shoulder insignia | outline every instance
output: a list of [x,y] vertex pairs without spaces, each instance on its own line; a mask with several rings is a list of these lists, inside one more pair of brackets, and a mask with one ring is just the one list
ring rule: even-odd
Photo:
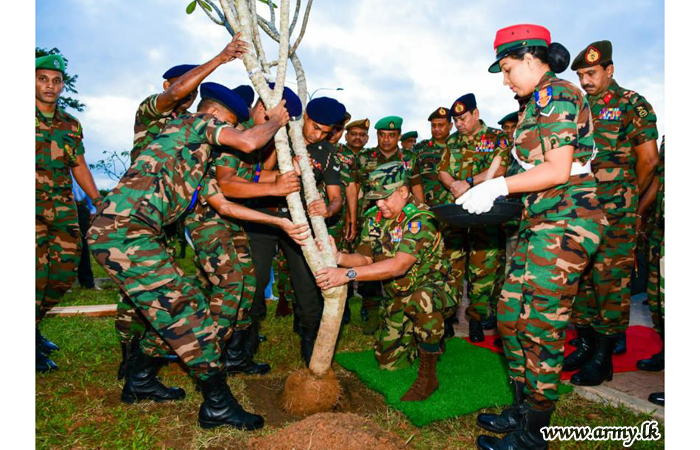
[[419,221],[410,221],[408,225],[408,231],[412,233],[413,234],[417,234],[421,229],[421,222]]
[[535,96],[536,104],[539,108],[543,108],[551,102],[552,98],[552,93],[553,91],[551,85],[546,88],[535,92]]
[[643,118],[647,117],[649,113],[647,109],[644,105],[637,105],[639,106],[635,106],[635,111],[637,115],[641,118]]

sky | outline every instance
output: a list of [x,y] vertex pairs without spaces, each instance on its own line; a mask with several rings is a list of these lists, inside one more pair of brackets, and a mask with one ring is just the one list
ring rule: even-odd
[[[517,107],[511,91],[502,84],[502,76],[486,72],[494,58],[493,41],[497,29],[517,23],[537,23],[550,29],[553,40],[567,46],[573,58],[591,42],[608,38],[614,45],[615,77],[620,85],[646,96],[658,115],[660,133],[664,134],[665,116],[664,79],[664,2],[646,0],[631,2],[618,0],[517,2],[501,0],[443,1],[371,0],[344,1],[316,0],[298,53],[306,72],[309,92],[322,88],[315,96],[331,96],[344,103],[354,119],[369,118],[372,123],[389,114],[404,117],[403,131],[418,130],[420,140],[429,137],[428,115],[439,106],[449,107],[460,95],[474,92],[482,119],[490,126]],[[162,73],[175,64],[205,62],[217,54],[231,39],[226,29],[212,22],[199,7],[191,16],[184,12],[189,0],[146,0],[138,1],[106,0],[36,0],[36,46],[48,48],[58,47],[69,60],[69,72],[79,74],[76,97],[87,105],[84,113],[75,113],[84,126],[86,157],[90,164],[103,157],[103,151],[131,150],[134,115],[138,104],[149,95],[162,91]],[[218,68],[208,79],[233,87],[249,81],[241,61],[235,61]],[[104,174],[94,173],[98,186],[105,189],[114,185]],[[265,47],[268,57],[276,54],[276,47],[268,40]],[[575,73],[569,70],[560,75],[578,85]],[[288,70],[288,87],[295,88],[293,72]],[[376,145],[375,133],[372,129],[369,145]]]

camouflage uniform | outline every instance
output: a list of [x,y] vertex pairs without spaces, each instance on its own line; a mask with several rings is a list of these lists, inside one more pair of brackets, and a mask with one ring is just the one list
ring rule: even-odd
[[449,199],[449,192],[438,179],[438,168],[443,154],[447,144],[439,144],[433,138],[422,141],[415,146],[413,150],[415,154],[417,171],[420,175],[421,182],[423,187],[426,203],[431,207],[443,204],[448,203]]
[[[446,254],[453,268],[455,288],[461,300],[463,281],[466,267],[468,284],[467,293],[470,303],[466,313],[475,320],[483,320],[488,316],[490,307],[494,302],[494,290],[499,270],[504,270],[498,255],[504,249],[500,229],[496,227],[472,227],[467,230],[453,227],[445,227],[445,246]],[[447,139],[447,148],[440,161],[439,170],[449,173],[455,180],[464,180],[487,170],[496,156],[501,156],[501,167],[507,167],[509,161],[508,150],[509,146],[507,136],[500,130],[489,127],[481,120],[481,128],[473,137],[465,136],[456,131]],[[448,201],[454,202],[454,196],[447,191]]]
[[603,207],[609,224],[605,230],[599,251],[594,256],[592,264],[585,273],[575,304],[572,322],[578,325],[592,325],[596,332],[608,335],[613,335],[626,330],[629,320],[631,289],[631,278],[634,267],[634,257],[636,244],[635,225],[638,197],[635,167],[637,159],[633,147],[658,138],[655,113],[649,104],[640,94],[621,88],[613,79],[608,89],[597,96],[586,95],[593,117],[595,141],[598,153],[592,163],[592,168],[597,180],[597,196]]
[[72,191],[71,167],[78,166],[77,156],[84,155],[82,127],[79,121],[61,109],[56,108],[53,118],[49,120],[36,107],[35,116],[36,170],[35,177],[36,188],[35,223],[35,267],[36,273],[35,290],[35,320],[37,324],[51,308],[55,306],[75,281],[81,252],[81,240],[77,210]]
[[[152,94],[140,103],[136,113],[134,127],[134,141],[130,156],[132,162],[136,160],[140,154],[163,130],[167,124],[178,116],[173,110],[161,113],[157,110],[156,105],[158,94]],[[120,291],[117,304],[117,315],[115,321],[115,328],[121,343],[129,343],[133,339],[142,337],[147,329],[147,322],[130,299],[124,293]],[[174,257],[174,251],[171,247],[172,241],[168,246],[170,252]],[[173,225],[170,229],[175,229],[177,225]]]
[[[596,197],[596,182],[594,176],[590,173],[570,176],[568,182],[542,191],[523,194],[524,204],[518,246],[498,304],[498,328],[502,337],[510,375],[517,382],[525,383],[525,394],[533,403],[544,405],[558,398],[557,390],[564,357],[565,332],[582,272],[600,244],[602,229],[606,222],[603,211]],[[533,95],[520,118],[514,137],[516,151],[519,159],[533,165],[542,164],[546,151],[566,145],[574,145],[574,161],[584,165],[591,156],[594,144],[591,110],[577,87],[548,71],[539,82]]]
[[327,220],[328,230],[329,234],[334,238],[340,252],[348,248],[347,243],[344,238],[343,231],[346,222],[347,206],[347,202],[346,189],[350,183],[354,183],[359,184],[358,173],[357,159],[353,151],[348,147],[342,144],[335,145],[336,152],[335,156],[340,166],[341,194],[343,199],[341,211],[335,216]]
[[410,366],[417,353],[417,344],[429,352],[438,352],[444,332],[444,318],[450,316],[456,306],[455,293],[447,282],[450,272],[449,262],[443,258],[443,244],[437,221],[427,205],[416,203],[411,195],[401,214],[396,219],[382,219],[377,207],[371,208],[366,215],[366,225],[363,229],[357,252],[378,262],[394,257],[398,251],[413,256],[418,260],[403,277],[380,282],[388,295],[383,306],[385,317],[375,348],[375,356],[381,369],[394,370]]
[[659,164],[657,168],[658,184],[658,188],[656,200],[654,208],[649,217],[648,237],[649,243],[649,280],[647,290],[649,308],[651,312],[654,326],[659,333],[663,336],[663,320],[664,316],[663,305],[663,294],[661,290],[660,263],[664,241],[664,225],[665,220],[664,201],[665,177],[665,143],[663,140],[659,150]]
[[[196,377],[205,380],[221,370],[220,351],[216,334],[216,325],[210,313],[207,298],[185,275],[167,250],[163,227],[173,223],[185,213],[199,185],[205,177],[212,146],[219,145],[217,138],[222,129],[230,126],[207,114],[184,115],[170,122],[167,128],[143,150],[117,185],[104,200],[88,233],[88,240],[95,259],[103,266],[110,276],[139,309],[150,325],[140,344],[145,354],[152,356],[163,356],[166,352],[158,342],[158,337],[164,339]],[[199,194],[205,199],[216,193],[218,186],[215,182],[203,185]]]
[[[388,157],[383,154],[378,147],[364,149],[357,155],[358,177],[360,185],[359,188],[361,192],[366,194],[368,192],[369,174],[378,167],[388,162],[399,161],[403,162],[405,167],[410,174],[409,184],[413,186],[420,183],[420,177],[415,162],[415,154],[411,151],[406,151],[399,148],[395,153]],[[363,306],[367,309],[378,308],[382,303],[382,299],[384,295],[382,291],[382,284],[379,282],[360,282],[358,291],[363,298]],[[366,199],[364,194],[358,200],[358,218],[365,216],[371,205],[371,201]],[[362,234],[368,222],[364,222],[361,231],[359,230],[355,248],[360,245]]]

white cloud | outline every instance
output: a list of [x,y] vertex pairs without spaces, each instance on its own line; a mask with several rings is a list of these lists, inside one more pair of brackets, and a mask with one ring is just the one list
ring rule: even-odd
[[135,113],[138,106],[143,99],[135,97],[128,97],[113,95],[105,95],[103,96],[83,96],[82,100],[86,103],[87,107],[80,120],[84,124],[86,149],[91,157],[87,159],[92,162],[101,158],[103,151],[114,151],[131,150],[133,141],[133,132]]

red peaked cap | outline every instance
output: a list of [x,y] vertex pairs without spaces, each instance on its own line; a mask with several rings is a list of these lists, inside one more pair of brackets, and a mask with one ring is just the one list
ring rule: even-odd
[[494,42],[494,49],[497,50],[499,46],[516,41],[525,40],[540,39],[546,41],[547,45],[551,45],[551,36],[549,30],[542,26],[531,24],[517,24],[498,30]]

